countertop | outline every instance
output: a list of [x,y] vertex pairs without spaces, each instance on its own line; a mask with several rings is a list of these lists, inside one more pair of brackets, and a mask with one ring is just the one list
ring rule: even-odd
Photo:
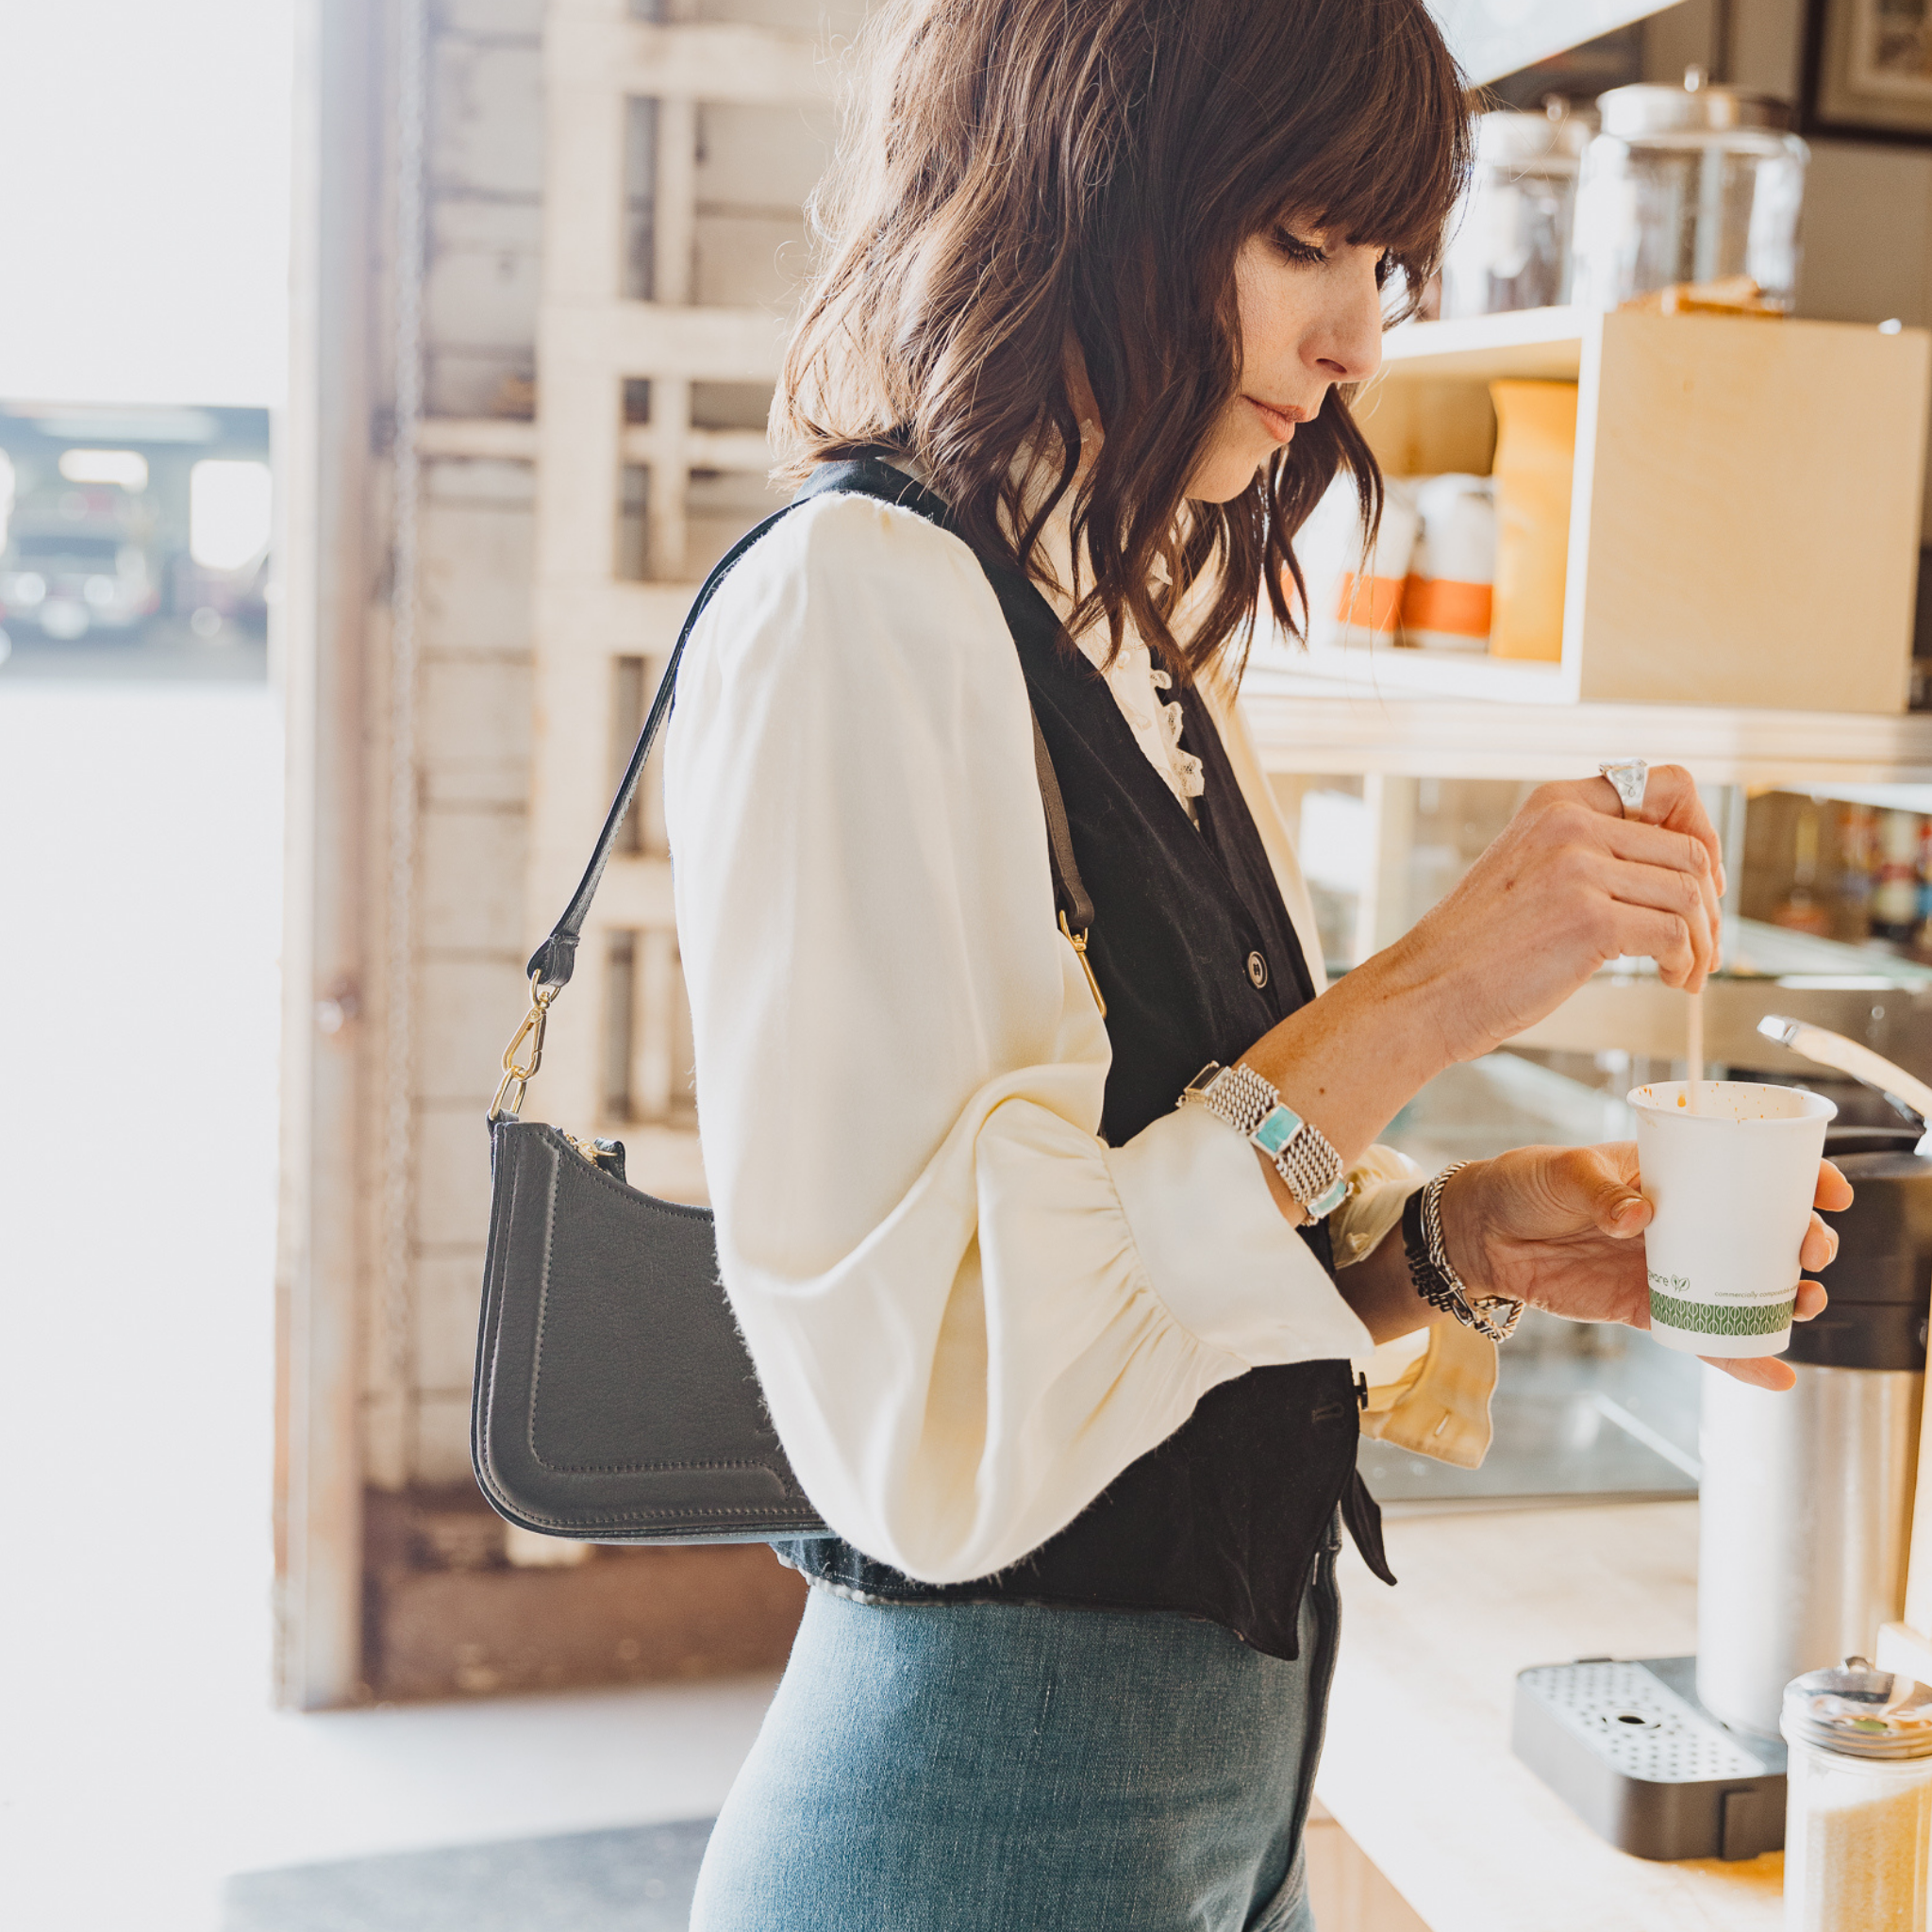
[[1377,1582],[1349,1548],[1343,1562],[1343,1633],[1318,1792],[1330,1813],[1434,1932],[1780,1932],[1782,1854],[1743,1861],[1650,1862],[1621,1854],[1597,1837],[1508,1750],[1509,1712],[1518,1670],[1597,1654],[1634,1658],[1688,1654],[1695,1649],[1696,1504],[1672,1502],[1463,1513],[1390,1521],[1386,1535],[1397,1589]]

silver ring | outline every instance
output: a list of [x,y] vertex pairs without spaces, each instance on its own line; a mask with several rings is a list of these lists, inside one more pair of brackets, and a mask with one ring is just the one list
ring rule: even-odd
[[1624,817],[1632,817],[1641,807],[1646,790],[1649,766],[1643,758],[1623,758],[1600,764],[1599,771],[1611,784],[1621,802]]

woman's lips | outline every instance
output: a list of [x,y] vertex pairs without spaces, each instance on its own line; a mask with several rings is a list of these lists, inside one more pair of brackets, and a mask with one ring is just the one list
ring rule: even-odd
[[1248,402],[1272,438],[1279,443],[1285,444],[1291,441],[1297,422],[1307,419],[1304,411],[1297,409],[1282,409],[1262,402],[1251,396],[1245,396],[1244,400]]

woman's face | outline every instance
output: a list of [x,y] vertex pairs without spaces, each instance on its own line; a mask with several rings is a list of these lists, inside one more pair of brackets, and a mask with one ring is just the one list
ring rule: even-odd
[[1248,240],[1237,260],[1236,275],[1242,352],[1241,392],[1227,405],[1188,485],[1191,498],[1224,503],[1242,493],[1270,456],[1291,441],[1296,424],[1316,417],[1334,384],[1363,381],[1380,367],[1382,314],[1377,271],[1381,251],[1318,229],[1280,225]]

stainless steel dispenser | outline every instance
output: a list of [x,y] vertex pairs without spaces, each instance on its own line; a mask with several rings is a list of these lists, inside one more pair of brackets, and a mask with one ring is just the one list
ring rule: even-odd
[[[1826,1313],[1794,1329],[1789,1353],[1798,1386],[1787,1395],[1754,1390],[1713,1369],[1704,1371],[1697,1700],[1730,1726],[1775,1739],[1785,1686],[1803,1674],[1874,1649],[1880,1624],[1901,1616],[1916,1466],[1932,1274],[1932,1158],[1913,1150],[1914,1130],[1833,1129],[1825,1148],[1857,1191],[1851,1208],[1826,1218],[1840,1233],[1840,1254],[1821,1277],[1832,1295]],[[1932,1099],[1920,1083],[1838,1037],[1769,1020],[1761,1031],[1922,1107]]]
[[[1787,1356],[1799,1378],[1790,1394],[1750,1390],[1714,1369],[1704,1371],[1698,1657],[1632,1660],[1592,1658],[1518,1673],[1512,1747],[1601,1837],[1636,1857],[1748,1858],[1784,1844],[1787,1751],[1777,1732],[1784,1689],[1793,1678],[1873,1649],[1880,1624],[1901,1615],[1913,1495],[1932,1270],[1932,1135],[1900,1129],[1829,1129],[1825,1148],[1857,1191],[1853,1208],[1834,1216],[1840,1251],[1823,1277],[1832,1295],[1827,1313],[1796,1327]],[[1805,1056],[1880,1088],[1909,1111],[1932,1118],[1932,1091],[1852,1040],[1784,1019],[1765,1020],[1759,1029]]]

